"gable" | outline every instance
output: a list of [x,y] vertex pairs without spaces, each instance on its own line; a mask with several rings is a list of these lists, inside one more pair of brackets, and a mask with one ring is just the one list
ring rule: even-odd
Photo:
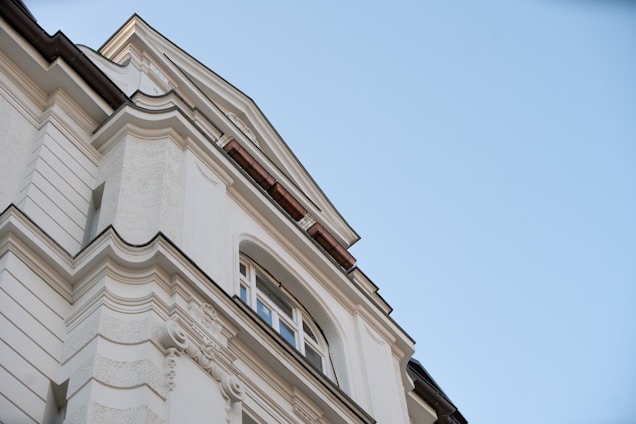
[[360,238],[339,213],[302,165],[253,100],[158,33],[137,15],[133,15],[96,53],[83,48],[84,52],[130,97],[160,97],[174,93],[193,110],[200,112],[222,134],[233,139],[301,204],[315,222],[326,228],[337,242],[347,248]]

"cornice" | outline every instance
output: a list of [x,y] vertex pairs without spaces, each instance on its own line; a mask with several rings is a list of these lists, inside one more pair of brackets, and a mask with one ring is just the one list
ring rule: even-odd
[[47,98],[46,93],[20,71],[4,53],[0,50],[0,70],[2,70],[2,75],[0,78],[0,86],[2,89],[2,94],[8,102],[14,106],[34,127],[38,126],[42,111],[46,104]]
[[116,109],[129,101],[128,97],[96,66],[62,33],[58,31],[55,35],[51,36],[45,32],[25,10],[12,0],[0,0],[0,15],[7,22],[28,42],[34,47],[47,62],[52,63],[58,58],[62,58],[83,80],[114,109]]

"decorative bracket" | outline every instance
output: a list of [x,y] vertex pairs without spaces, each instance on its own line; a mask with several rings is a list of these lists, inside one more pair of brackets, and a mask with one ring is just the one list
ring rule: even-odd
[[[226,420],[228,424],[232,422],[232,405],[242,401],[245,393],[244,386],[236,376],[225,372],[217,363],[214,352],[209,346],[202,347],[190,339],[186,331],[174,320],[169,320],[157,331],[157,339],[166,350],[167,385],[169,391],[174,390],[175,384],[177,356],[182,353],[188,356],[219,383],[222,395],[226,402]],[[208,318],[213,318],[209,308],[203,308]],[[216,312],[212,309],[215,318]]]

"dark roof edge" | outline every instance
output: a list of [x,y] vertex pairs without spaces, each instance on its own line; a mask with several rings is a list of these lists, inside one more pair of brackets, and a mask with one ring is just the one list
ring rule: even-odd
[[413,391],[418,395],[436,411],[438,419],[435,424],[468,424],[468,422],[435,381],[418,361],[414,359],[410,359],[407,368],[409,375],[413,378],[415,387]]
[[24,3],[22,0],[14,0],[14,1],[18,7],[19,7],[30,17],[35,21],[36,21],[35,17],[33,15],[26,5]]
[[0,16],[40,53],[45,60],[50,63],[60,57],[101,97],[115,110],[122,105],[131,101],[128,97],[64,34],[59,31],[52,37],[38,24],[33,16],[20,0],[0,0]]

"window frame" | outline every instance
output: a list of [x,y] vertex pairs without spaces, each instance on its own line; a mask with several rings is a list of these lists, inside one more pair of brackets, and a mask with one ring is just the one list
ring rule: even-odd
[[[303,356],[311,366],[331,379],[333,373],[328,344],[320,328],[303,306],[284,288],[282,284],[263,267],[242,252],[239,261],[239,298],[251,309],[286,342]],[[281,322],[293,334],[294,344],[281,331]],[[259,310],[259,305],[268,309],[270,313],[268,320]],[[284,311],[280,304],[291,307],[291,315]],[[316,362],[316,357],[311,354],[307,355],[308,348],[320,358],[320,363]]]

